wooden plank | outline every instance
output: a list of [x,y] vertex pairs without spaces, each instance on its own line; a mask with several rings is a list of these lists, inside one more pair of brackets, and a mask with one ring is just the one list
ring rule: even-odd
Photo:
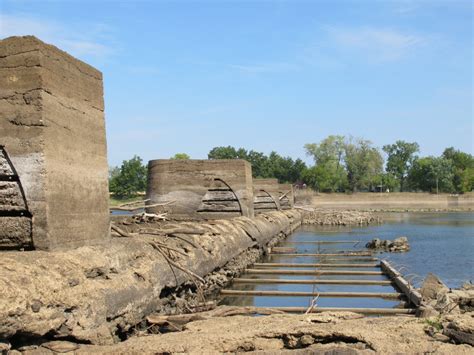
[[381,275],[385,274],[381,271],[362,271],[340,270],[296,270],[274,269],[246,269],[245,272],[249,274],[267,274],[290,275],[365,275],[370,276],[377,275]]
[[[374,254],[367,252],[356,252],[352,253],[297,253],[277,254],[281,256],[296,257],[300,257],[315,256],[322,257],[326,256],[330,256],[334,257],[334,256],[338,257],[359,256],[371,256]],[[270,253],[271,256],[274,253]]]
[[[379,261],[379,259],[377,258],[363,257],[350,257],[348,256],[343,259],[344,262],[353,261],[371,262],[372,261]],[[319,257],[317,258],[325,262],[334,261],[339,262],[343,260],[340,258],[323,258]],[[285,255],[283,254],[271,254],[270,256],[273,258],[281,256],[285,257]]]
[[233,283],[242,284],[304,284],[339,285],[370,285],[389,286],[393,285],[391,281],[387,280],[336,280],[338,279],[330,280],[308,280],[286,279],[261,279],[239,278],[233,279]]
[[296,250],[295,248],[287,247],[273,247],[272,249],[271,247],[271,252],[274,253],[289,253],[296,252]]
[[345,244],[349,243],[353,244],[362,242],[359,240],[358,240],[340,240],[336,241],[284,241],[281,243],[296,244]]
[[382,270],[386,273],[401,292],[403,292],[411,303],[418,307],[422,304],[422,297],[420,293],[407,282],[399,272],[392,267],[388,261],[382,259],[381,264]]
[[240,290],[234,290],[224,289],[219,293],[224,296],[263,296],[286,297],[317,297],[351,298],[377,298],[395,300],[403,299],[405,296],[404,294],[395,292],[395,293],[366,292],[304,292],[282,291],[272,291]]
[[297,268],[302,267],[310,267],[333,268],[347,267],[356,268],[373,268],[380,267],[380,264],[374,263],[356,263],[352,264],[346,263],[334,263],[330,264],[318,263],[254,263],[253,266],[258,267],[293,267]]
[[[416,309],[404,308],[356,308],[334,307],[314,307],[310,313],[335,312],[351,312],[369,315],[410,315],[416,313]],[[273,309],[286,312],[293,313],[305,313],[308,309],[308,307],[270,307]]]

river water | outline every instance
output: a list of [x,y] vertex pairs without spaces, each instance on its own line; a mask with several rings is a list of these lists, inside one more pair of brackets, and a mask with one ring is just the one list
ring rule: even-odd
[[[458,287],[464,282],[474,280],[474,213],[392,213],[384,215],[384,224],[365,227],[337,227],[303,226],[278,246],[295,248],[298,253],[336,253],[343,250],[365,250],[365,244],[373,238],[388,239],[404,236],[408,238],[411,250],[405,253],[379,253],[374,255],[380,259],[387,259],[417,286],[428,273],[435,273],[450,287]],[[236,290],[267,291],[340,292],[397,292],[392,286],[376,285],[340,285],[248,284],[236,283],[229,288]],[[232,296],[222,298],[221,304],[269,307],[286,307],[290,306],[307,307],[312,298],[309,297]],[[374,298],[320,298],[316,304],[320,307],[372,307],[377,308],[396,307],[399,301]],[[329,258],[311,257],[297,257],[274,255],[266,258],[263,262],[282,263],[368,263],[370,261],[350,260],[336,260]],[[342,279],[387,280],[384,275],[364,276],[317,276],[318,279]],[[305,276],[271,275],[270,277],[290,280],[301,279],[315,280],[315,276]],[[266,279],[269,275],[244,275],[240,278]],[[333,244],[317,244],[313,241],[347,241],[347,243]],[[350,270],[377,271],[381,269],[375,267],[359,269],[350,268]],[[340,270],[349,269],[336,266]],[[312,268],[297,268],[300,270]]]

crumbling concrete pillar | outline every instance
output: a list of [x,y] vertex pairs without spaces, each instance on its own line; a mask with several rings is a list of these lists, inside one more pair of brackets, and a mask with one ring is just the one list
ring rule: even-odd
[[45,250],[56,250],[101,243],[109,239],[108,182],[102,77],[100,72],[55,47],[44,43],[32,36],[8,38],[0,41],[0,248],[17,248],[28,247]]
[[278,180],[273,178],[268,178],[264,179],[260,178],[253,179],[254,199],[254,207],[255,213],[265,212],[272,211],[280,209],[279,196],[279,187]]
[[278,185],[279,189],[279,198],[280,208],[281,210],[285,210],[293,208],[294,204],[294,194],[293,185],[291,184],[280,184]]
[[[244,160],[151,160],[148,165],[148,186],[147,193],[148,205],[171,202],[166,207],[169,216],[176,219],[209,219],[230,218],[239,216],[254,217],[253,206],[252,172],[250,163]],[[157,207],[148,207],[147,212],[156,212]]]

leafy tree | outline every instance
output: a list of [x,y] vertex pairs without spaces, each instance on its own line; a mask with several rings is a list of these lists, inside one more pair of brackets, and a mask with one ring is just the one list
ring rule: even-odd
[[228,147],[216,147],[211,150],[208,154],[208,159],[246,159],[248,153],[244,150],[246,149],[241,148],[238,150],[231,146],[226,146]]
[[409,175],[408,180],[412,188],[423,191],[450,192],[454,192],[453,179],[453,166],[451,161],[442,157],[426,157],[415,159]]
[[109,184],[109,189],[116,197],[123,198],[130,197],[146,189],[147,169],[146,167],[142,165],[142,160],[139,156],[135,156],[129,160],[124,160],[118,172],[115,169],[114,175],[110,177]]
[[472,182],[472,177],[474,170],[474,158],[471,154],[465,153],[451,147],[444,150],[442,156],[446,159],[451,160],[453,167],[453,185],[456,192],[462,193],[474,190],[474,185]]
[[400,187],[400,191],[404,191],[405,185],[405,181],[409,171],[415,158],[415,153],[419,151],[419,146],[416,142],[412,143],[407,142],[399,140],[394,143],[396,144],[387,145],[383,146],[383,150],[388,154],[386,170],[390,173],[397,177]]
[[190,156],[188,154],[184,153],[177,153],[172,157],[169,159],[176,160],[186,160],[190,159]]
[[354,192],[360,190],[371,190],[376,183],[375,178],[381,174],[383,170],[383,159],[380,153],[376,148],[372,147],[370,141],[361,139],[350,139],[344,144],[345,154],[345,159],[349,188]]
[[[316,169],[309,169],[310,171],[306,172],[305,177],[307,179],[309,178],[308,174],[312,176],[309,180],[313,181],[316,177],[323,180],[316,183],[305,182],[321,191],[344,191],[347,186],[347,174],[343,164],[345,149],[344,136],[329,136],[318,144],[306,144],[304,147],[308,156],[312,156],[315,162]],[[333,184],[332,187],[328,185]]]
[[310,187],[318,191],[323,192],[343,192],[347,184],[347,176],[344,174],[338,175],[331,171],[327,169],[325,165],[316,165],[304,170],[302,174],[302,180]]

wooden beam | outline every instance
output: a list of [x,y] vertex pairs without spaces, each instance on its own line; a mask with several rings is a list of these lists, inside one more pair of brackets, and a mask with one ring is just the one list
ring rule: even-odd
[[[410,315],[416,313],[416,309],[398,308],[361,308],[327,307],[316,307],[311,310],[311,313],[334,312],[351,312],[369,315]],[[281,311],[292,313],[304,313],[309,309],[306,307],[271,307],[274,309]]]
[[405,295],[401,293],[387,293],[365,292],[304,292],[282,291],[278,291],[234,290],[223,289],[220,293],[224,296],[265,296],[288,297],[320,297],[351,298],[380,298],[384,299],[397,300],[401,299],[405,297]]
[[289,275],[365,275],[370,276],[377,275],[381,275],[385,274],[381,271],[362,271],[340,270],[297,270],[275,269],[246,269],[245,272],[249,274],[266,274]]
[[359,243],[362,241],[358,240],[340,240],[336,241],[284,241],[281,243],[286,244],[350,244],[348,243],[352,244]]
[[380,264],[375,263],[369,264],[371,263],[356,263],[352,264],[340,263],[341,264],[335,263],[331,264],[315,263],[254,263],[253,266],[258,267],[294,267],[298,268],[299,267],[310,267],[333,268],[347,267],[356,268],[373,268],[380,267]]
[[385,280],[339,280],[335,279],[329,280],[309,280],[287,279],[261,279],[239,278],[233,279],[233,283],[244,284],[306,284],[337,285],[370,285],[389,286],[393,285],[391,281]]
[[327,256],[336,257],[340,257],[365,256],[369,257],[373,255],[372,253],[366,252],[356,252],[352,253],[289,253],[285,254],[279,253],[278,254],[270,253],[270,255],[286,256],[291,257],[305,257],[310,256],[323,257]]
[[382,259],[381,264],[382,270],[387,274],[399,290],[404,293],[410,302],[414,305],[418,307],[422,304],[422,297],[420,293],[407,282],[399,272],[392,267],[388,261]]

